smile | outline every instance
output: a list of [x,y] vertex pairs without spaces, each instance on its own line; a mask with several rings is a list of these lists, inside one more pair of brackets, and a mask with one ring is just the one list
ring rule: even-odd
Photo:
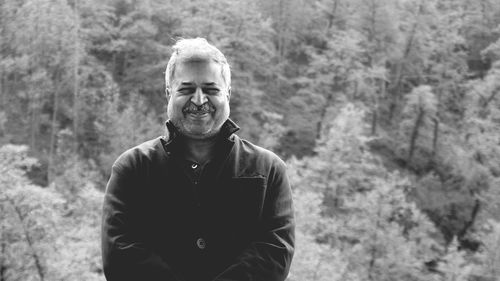
[[186,114],[194,118],[199,119],[209,116],[210,113],[208,112],[189,112]]

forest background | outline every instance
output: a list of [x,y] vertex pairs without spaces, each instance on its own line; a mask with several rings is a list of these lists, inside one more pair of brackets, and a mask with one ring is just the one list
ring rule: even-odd
[[198,0],[182,1],[150,0],[0,0],[0,280],[103,280],[99,241],[101,203],[111,164],[122,151],[163,133],[165,119],[164,70],[176,38],[203,36],[225,53],[233,70],[232,118],[242,127],[239,135],[276,152],[287,161],[294,193],[297,222],[297,249],[288,281],[474,280],[479,281],[500,281],[500,0]]

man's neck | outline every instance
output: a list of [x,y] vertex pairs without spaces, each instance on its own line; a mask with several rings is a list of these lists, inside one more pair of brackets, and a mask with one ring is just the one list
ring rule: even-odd
[[184,155],[186,159],[192,161],[196,162],[200,164],[204,164],[214,157],[215,154],[216,146],[218,138],[216,137],[206,139],[197,139],[185,138],[183,139],[184,147]]

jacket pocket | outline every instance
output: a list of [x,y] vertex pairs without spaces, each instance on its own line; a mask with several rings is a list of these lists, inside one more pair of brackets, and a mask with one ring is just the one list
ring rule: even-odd
[[262,218],[265,197],[266,181],[263,176],[255,176],[253,177],[240,177],[230,179],[225,186],[224,191],[224,199],[226,208],[225,215],[237,230],[246,231],[250,231],[256,227],[256,226]]

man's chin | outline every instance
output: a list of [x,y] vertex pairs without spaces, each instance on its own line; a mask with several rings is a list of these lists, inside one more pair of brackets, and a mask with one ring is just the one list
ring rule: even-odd
[[216,129],[212,127],[208,128],[188,128],[184,127],[182,131],[181,129],[181,134],[182,134],[186,137],[193,139],[201,140],[213,138],[217,136],[220,130],[221,129]]
[[219,133],[222,126],[222,124],[218,125],[213,122],[202,122],[202,124],[195,122],[185,122],[173,122],[174,125],[178,130],[180,134],[187,138],[199,140],[203,140],[212,138],[216,137]]

